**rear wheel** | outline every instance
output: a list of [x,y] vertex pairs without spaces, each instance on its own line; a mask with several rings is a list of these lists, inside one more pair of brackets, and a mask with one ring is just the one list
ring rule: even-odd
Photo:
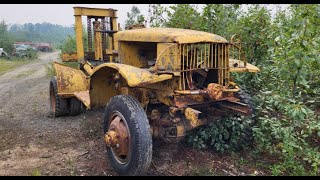
[[57,117],[62,116],[64,116],[68,114],[68,104],[67,99],[59,97],[57,92],[57,84],[56,77],[52,77],[50,81],[50,88],[49,92],[50,98],[50,110],[53,115]]
[[68,113],[72,116],[75,116],[80,114],[82,109],[82,105],[81,100],[80,102],[77,98],[73,97],[69,99],[69,101],[70,113]]
[[105,110],[104,119],[104,127],[105,139],[107,146],[107,154],[110,162],[114,170],[120,175],[139,175],[144,174],[149,167],[152,159],[152,137],[150,131],[150,126],[146,114],[138,101],[127,95],[119,95],[111,98]]

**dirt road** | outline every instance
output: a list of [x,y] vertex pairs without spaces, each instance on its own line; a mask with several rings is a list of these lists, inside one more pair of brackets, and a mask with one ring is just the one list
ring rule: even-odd
[[[58,52],[40,54],[39,60],[18,68],[1,76],[0,77],[0,175],[115,175],[106,158],[102,130],[102,121],[103,109],[88,111],[73,117],[65,117],[55,118],[50,116],[49,111],[48,94],[50,77],[46,75],[45,65],[57,59]],[[161,143],[154,143],[153,163],[147,175],[194,175],[198,174],[203,175],[240,175],[251,174],[256,170],[249,167],[242,165],[238,168],[234,160],[228,156],[221,156],[208,151],[197,151],[181,144],[173,145],[164,145]]]

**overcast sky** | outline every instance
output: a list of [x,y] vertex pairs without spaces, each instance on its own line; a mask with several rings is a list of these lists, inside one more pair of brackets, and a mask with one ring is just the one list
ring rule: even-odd
[[[55,24],[58,24],[66,26],[70,26],[74,24],[73,7],[76,6],[88,7],[105,8],[112,8],[118,10],[118,21],[123,28],[126,17],[127,12],[131,11],[133,4],[6,4],[0,4],[0,20],[5,20],[7,24],[12,24],[16,23],[20,24],[25,23],[38,23],[47,22]],[[148,4],[134,4],[136,6],[140,9],[141,13],[146,16],[148,15]],[[274,10],[276,6],[272,5],[268,9]],[[200,8],[203,6],[199,4],[198,7]],[[163,6],[169,6],[168,4]],[[287,7],[285,4],[283,7]]]
[[[59,24],[67,26],[71,26],[74,22],[73,9],[74,6],[88,7],[107,8],[112,8],[118,10],[118,23],[124,24],[126,17],[126,13],[130,11],[133,5],[131,4],[0,4],[0,20],[5,20],[8,24],[12,24],[16,23],[20,24],[25,23],[38,23],[47,22],[55,24]],[[148,4],[135,4],[140,10],[142,14],[146,16],[148,13]]]

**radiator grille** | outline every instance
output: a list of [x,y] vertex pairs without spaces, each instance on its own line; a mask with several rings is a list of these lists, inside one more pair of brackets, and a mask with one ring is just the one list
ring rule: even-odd
[[190,79],[190,71],[201,69],[207,69],[205,70],[213,69],[217,71],[217,83],[223,86],[228,86],[230,77],[229,72],[229,44],[225,43],[199,43],[195,44],[180,44],[179,49],[180,47],[181,61],[181,73],[180,88],[183,90],[191,89],[188,86]]

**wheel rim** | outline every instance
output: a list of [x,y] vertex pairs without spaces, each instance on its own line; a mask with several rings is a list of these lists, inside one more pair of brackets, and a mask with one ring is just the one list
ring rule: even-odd
[[109,146],[113,156],[114,156],[118,163],[123,164],[127,164],[131,156],[131,143],[130,139],[131,139],[130,133],[127,122],[123,115],[118,111],[114,111],[110,117],[109,122],[109,128],[107,133],[105,134],[109,135],[108,134],[112,136],[112,142],[107,146]]
[[54,92],[54,89],[51,85],[50,92],[50,99],[51,109],[53,113],[55,113],[56,99]]

